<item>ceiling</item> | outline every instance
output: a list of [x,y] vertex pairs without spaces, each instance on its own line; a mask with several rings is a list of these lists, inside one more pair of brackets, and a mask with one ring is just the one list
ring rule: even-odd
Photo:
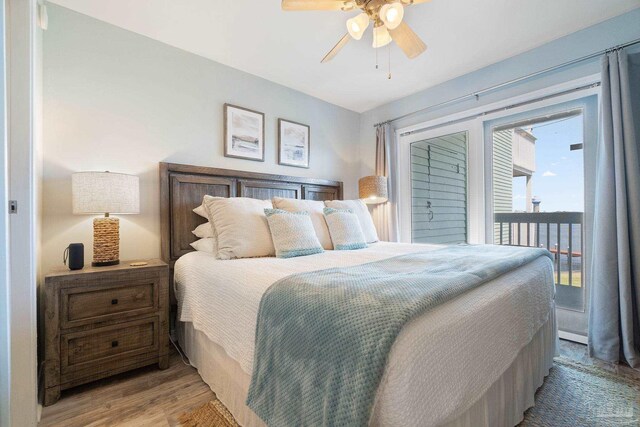
[[428,45],[428,50],[416,59],[408,60],[396,45],[390,47],[392,79],[387,79],[388,47],[378,49],[380,68],[375,70],[375,51],[371,46],[371,31],[360,41],[351,40],[334,60],[320,65],[320,60],[346,32],[345,20],[358,12],[325,11],[303,12],[282,12],[279,0],[180,0],[50,0],[55,3],[98,19],[289,87],[357,112],[362,112],[403,97],[518,54],[640,6],[639,0],[438,0],[408,7],[404,19]]

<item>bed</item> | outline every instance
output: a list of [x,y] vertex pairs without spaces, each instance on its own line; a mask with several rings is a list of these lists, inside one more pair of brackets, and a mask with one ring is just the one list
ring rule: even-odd
[[[488,426],[512,426],[521,421],[524,411],[534,403],[534,393],[549,372],[556,349],[556,335],[552,262],[546,258],[538,259],[449,301],[414,319],[402,329],[391,350],[375,400],[369,424],[376,426],[415,425]],[[342,197],[342,186],[339,182],[246,173],[182,165],[160,164],[163,223],[163,255],[175,270],[174,285],[177,307],[177,329],[181,346],[204,380],[244,427],[265,425],[245,404],[253,367],[256,320],[262,295],[274,282],[291,274],[340,266],[346,267],[386,259],[397,255],[438,250],[438,246],[399,244],[380,242],[358,251],[327,251],[321,254],[291,259],[261,258],[220,261],[207,253],[189,251],[190,232],[199,221],[191,212],[205,194],[267,198],[275,196],[322,200]]]

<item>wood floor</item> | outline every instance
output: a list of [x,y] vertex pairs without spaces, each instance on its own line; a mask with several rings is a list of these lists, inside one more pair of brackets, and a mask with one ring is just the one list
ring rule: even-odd
[[[176,426],[180,415],[211,400],[214,396],[208,386],[203,382],[195,369],[184,364],[175,350],[171,357],[169,369],[161,371],[155,367],[148,367],[82,386],[64,392],[59,402],[43,409],[41,426]],[[585,364],[597,365],[622,376],[628,376],[640,379],[640,371],[624,366],[614,366],[595,361],[587,356],[587,346],[561,340],[560,355]]]
[[42,419],[38,426],[63,426],[68,427],[79,426],[178,426],[177,418],[183,413],[187,412],[213,399],[214,395],[208,386],[204,383],[195,369],[183,363],[178,353],[174,351],[170,359],[170,368],[161,371],[154,365],[81,386],[63,392],[60,400],[54,405],[43,408]]

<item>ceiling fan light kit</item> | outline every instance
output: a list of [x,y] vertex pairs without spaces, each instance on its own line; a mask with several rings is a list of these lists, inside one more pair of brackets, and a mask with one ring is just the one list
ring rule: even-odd
[[386,27],[390,30],[397,28],[401,23],[404,16],[404,9],[403,5],[399,1],[394,3],[388,3],[383,5],[380,9],[379,14],[380,18]]
[[370,21],[369,16],[365,13],[361,13],[355,17],[347,20],[347,27],[348,31],[352,38],[356,40],[360,40],[364,34],[369,25]]
[[413,59],[426,50],[426,45],[404,21],[405,7],[416,4],[424,3],[430,0],[286,0],[282,0],[282,10],[289,11],[334,10],[348,11],[357,9],[362,12],[347,20],[346,24],[348,33],[342,37],[321,61],[323,63],[333,59],[337,54],[347,43],[349,39],[360,40],[369,26],[373,21],[373,48],[378,48],[388,45],[392,40],[398,45],[408,58]]
[[388,30],[384,25],[381,25],[373,28],[373,40],[372,47],[377,48],[383,47],[390,43],[392,39]]

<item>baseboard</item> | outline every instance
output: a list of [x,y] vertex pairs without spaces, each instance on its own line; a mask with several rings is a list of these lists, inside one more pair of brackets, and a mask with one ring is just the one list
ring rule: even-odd
[[588,340],[586,336],[564,331],[558,331],[559,338],[562,339],[579,343],[587,345],[588,344]]

